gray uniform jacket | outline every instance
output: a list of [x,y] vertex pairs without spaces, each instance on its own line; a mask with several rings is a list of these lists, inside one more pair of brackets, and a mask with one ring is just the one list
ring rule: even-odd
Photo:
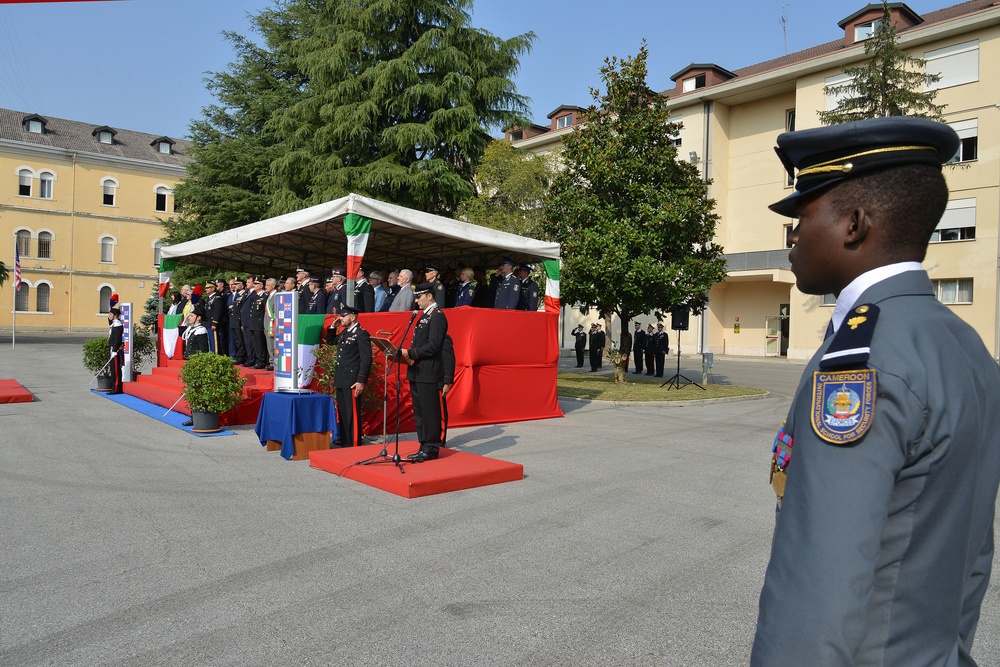
[[974,666],[969,655],[992,563],[994,509],[1000,471],[1000,371],[976,332],[935,299],[926,272],[910,270],[869,287],[854,305],[875,304],[880,310],[871,340],[868,366],[876,371],[875,402],[869,429],[852,443],[832,444],[818,436],[812,422],[813,373],[834,338],[828,339],[809,363],[788,414],[784,431],[794,437],[784,496],[777,518],[770,559],[760,600],[760,612],[751,661],[754,667],[800,665],[873,665]]

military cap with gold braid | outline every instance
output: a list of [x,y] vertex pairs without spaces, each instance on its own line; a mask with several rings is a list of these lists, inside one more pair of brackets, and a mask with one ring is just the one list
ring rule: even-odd
[[924,164],[939,167],[953,157],[958,150],[959,137],[948,125],[923,119],[907,117],[885,117],[786,133],[778,135],[776,151],[790,177],[797,175],[794,193],[769,207],[774,212],[789,217],[795,217],[798,200],[805,196],[817,195],[827,188],[849,179],[889,168],[917,164]]

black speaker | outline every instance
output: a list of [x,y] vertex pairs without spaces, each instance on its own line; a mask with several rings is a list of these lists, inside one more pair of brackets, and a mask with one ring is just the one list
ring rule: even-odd
[[689,329],[689,318],[690,312],[688,307],[684,306],[676,306],[671,309],[671,328],[676,331],[685,331]]

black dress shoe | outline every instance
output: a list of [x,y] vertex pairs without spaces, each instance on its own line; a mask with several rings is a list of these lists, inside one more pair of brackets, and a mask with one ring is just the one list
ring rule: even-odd
[[407,459],[414,463],[418,463],[436,459],[438,458],[438,451],[431,452],[425,450],[421,450],[413,454],[407,456]]
[[182,426],[193,426],[193,419],[189,419],[181,423]]

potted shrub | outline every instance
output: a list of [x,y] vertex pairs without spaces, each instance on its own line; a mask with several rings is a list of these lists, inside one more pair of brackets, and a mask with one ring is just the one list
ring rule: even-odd
[[83,347],[83,366],[97,377],[97,390],[102,391],[110,391],[113,387],[113,381],[111,376],[110,351],[107,338],[93,338],[85,341]]
[[243,397],[243,387],[246,379],[241,376],[231,357],[210,353],[197,353],[186,361],[180,373],[180,379],[184,384],[184,397],[190,407],[195,431],[202,432],[218,430],[219,415],[236,407]]

